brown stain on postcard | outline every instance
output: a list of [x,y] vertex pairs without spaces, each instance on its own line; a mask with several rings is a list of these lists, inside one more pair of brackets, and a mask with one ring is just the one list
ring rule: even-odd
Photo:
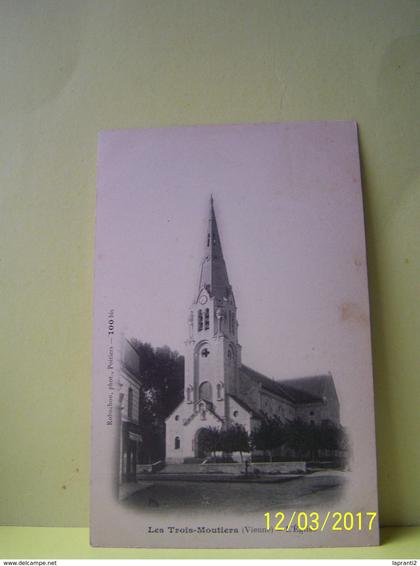
[[368,316],[357,303],[345,302],[340,305],[340,317],[341,321],[346,322],[354,322],[359,323],[363,325],[369,325],[369,318]]

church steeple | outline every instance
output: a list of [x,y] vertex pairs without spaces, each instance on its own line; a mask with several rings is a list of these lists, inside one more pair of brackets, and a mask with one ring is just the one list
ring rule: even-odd
[[185,359],[185,403],[194,405],[194,414],[200,413],[200,419],[207,420],[205,414],[207,410],[213,411],[225,423],[229,413],[228,396],[238,391],[238,369],[241,363],[241,347],[238,341],[237,311],[231,286],[228,277],[215,214],[213,198],[211,198],[200,273],[199,284],[188,318],[189,336],[185,343],[187,349]]
[[213,197],[211,196],[207,231],[205,239],[205,245],[201,268],[200,278],[197,299],[204,288],[209,293],[210,297],[214,298],[216,304],[221,305],[230,297],[232,293],[228,277],[215,215]]

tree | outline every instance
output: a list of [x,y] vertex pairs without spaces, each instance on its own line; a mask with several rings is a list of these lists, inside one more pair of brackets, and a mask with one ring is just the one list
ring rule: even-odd
[[200,443],[204,450],[204,451],[212,453],[215,458],[216,456],[216,452],[221,451],[226,454],[230,454],[233,452],[240,452],[241,460],[243,462],[243,452],[250,452],[250,438],[244,427],[238,424],[236,424],[224,429],[219,429],[215,427],[207,427],[200,432]]
[[251,435],[251,442],[253,447],[258,450],[262,450],[269,453],[270,462],[272,459],[272,451],[285,445],[292,450],[296,457],[302,459],[309,459],[313,461],[319,460],[321,451],[328,451],[335,456],[339,455],[341,457],[346,456],[349,449],[349,443],[344,428],[330,421],[319,424],[312,423],[308,423],[299,418],[283,424],[277,417],[266,417]]
[[314,461],[320,460],[320,455],[324,452],[328,452],[334,456],[342,456],[346,454],[348,450],[348,440],[344,428],[330,421],[325,421],[320,424],[307,423],[300,419],[288,422],[287,429],[287,446],[294,451],[297,457]]
[[269,454],[270,461],[272,461],[272,454],[274,449],[279,448],[287,441],[287,432],[284,424],[276,417],[272,417],[266,416],[261,422],[260,426],[256,430],[251,433],[251,441],[252,445],[255,449],[270,453]]
[[320,450],[331,452],[335,455],[342,455],[347,453],[349,448],[347,436],[343,427],[331,422],[324,422],[320,425],[319,432],[319,446]]
[[[144,461],[156,460],[164,457],[165,445],[165,419],[182,400],[184,383],[184,358],[175,351],[171,350],[168,346],[153,348],[150,344],[133,339],[129,341],[139,356],[139,369],[137,377],[140,387],[138,420],[143,439],[142,452],[142,457]],[[129,367],[130,371],[133,372],[133,368]]]
[[313,423],[307,423],[299,418],[292,421],[289,421],[287,425],[286,443],[289,448],[293,450],[298,457],[304,459],[309,458],[313,460],[317,459],[319,444],[319,428]]
[[243,452],[250,452],[250,436],[242,425],[236,424],[230,427],[232,440],[231,441],[233,447],[233,451],[236,451],[240,453],[241,461],[243,461]]
[[141,408],[149,410],[162,420],[168,416],[182,400],[184,384],[184,357],[180,355],[177,351],[173,351],[167,346],[154,348],[148,343],[144,343],[133,338],[130,342],[139,355],[140,363],[139,380],[144,391],[143,401],[145,405]]
[[221,432],[218,428],[214,427],[209,427],[200,431],[200,441],[201,445],[205,452],[209,452],[213,454],[214,457],[216,457],[216,452],[222,449]]

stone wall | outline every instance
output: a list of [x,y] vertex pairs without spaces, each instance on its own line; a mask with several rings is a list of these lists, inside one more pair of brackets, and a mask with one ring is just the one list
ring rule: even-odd
[[[252,463],[248,463],[248,473],[253,474],[281,474],[302,473],[306,473],[306,462],[302,461],[291,461],[289,462],[274,462]],[[245,463],[213,463],[201,464],[200,468],[207,473],[215,473],[238,474],[245,471]]]

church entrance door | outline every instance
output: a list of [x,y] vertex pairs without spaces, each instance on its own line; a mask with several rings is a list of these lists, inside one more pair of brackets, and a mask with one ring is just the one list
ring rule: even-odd
[[201,428],[196,432],[195,439],[195,457],[203,459],[210,455],[211,452],[210,435],[211,434],[209,430],[205,428]]

